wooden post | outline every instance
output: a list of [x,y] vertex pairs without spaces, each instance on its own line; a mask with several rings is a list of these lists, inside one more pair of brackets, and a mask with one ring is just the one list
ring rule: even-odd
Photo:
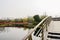
[[32,36],[31,34],[28,38],[28,40],[32,40]]
[[44,40],[44,27],[42,25],[42,40]]
[[48,25],[46,23],[46,31],[48,31]]
[[[33,34],[29,35],[28,40],[32,40],[32,35]],[[30,28],[28,31],[29,34],[30,30]]]

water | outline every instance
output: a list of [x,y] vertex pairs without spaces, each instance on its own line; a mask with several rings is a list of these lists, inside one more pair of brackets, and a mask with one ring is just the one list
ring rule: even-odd
[[7,27],[3,28],[0,28],[0,40],[21,40],[23,37],[24,36],[27,34],[28,29],[24,30],[23,28],[19,28],[11,27]]
[[[22,37],[23,39],[25,35],[28,34],[29,29],[24,30],[24,28],[12,27],[4,27],[0,28],[0,40],[22,40]],[[50,24],[49,29],[48,27],[49,30],[47,31],[54,32],[59,32],[60,34],[60,21],[52,21]],[[41,38],[39,37],[35,37],[37,36],[32,35],[33,40],[41,40]],[[48,38],[48,40],[60,40],[60,39],[54,39]],[[45,36],[46,37],[47,33],[46,35],[46,31],[45,34],[44,32]],[[45,38],[45,39],[46,39],[46,38]]]
[[[28,34],[29,29],[24,30],[24,28],[11,27],[3,27],[5,28],[0,28],[0,40],[22,40],[23,37],[27,34]],[[39,37],[36,37],[32,35],[33,39],[34,40],[39,40]]]

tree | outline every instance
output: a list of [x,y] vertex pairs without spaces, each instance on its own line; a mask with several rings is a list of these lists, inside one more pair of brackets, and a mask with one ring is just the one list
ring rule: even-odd
[[32,17],[34,18],[34,20],[39,23],[41,20],[39,16],[40,15],[36,15]]

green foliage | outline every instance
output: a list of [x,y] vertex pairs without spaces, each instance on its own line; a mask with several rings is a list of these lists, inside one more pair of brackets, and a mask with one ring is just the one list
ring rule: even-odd
[[[43,16],[36,15],[32,16],[34,17],[30,16],[26,18],[21,18],[13,19],[1,20],[0,18],[0,24],[1,22],[0,26],[13,26],[11,27],[15,26],[19,27],[17,26],[23,26],[21,27],[25,26],[24,27],[32,28],[36,26],[40,21],[41,23],[41,19],[42,20],[47,16],[41,15]],[[21,24],[6,24],[8,23],[23,23]],[[6,23],[5,24],[5,22],[6,22]],[[24,25],[24,23],[25,23],[25,24]]]
[[36,22],[40,22],[41,20],[39,16],[40,15],[37,15],[33,16],[33,17]]
[[34,20],[33,25],[37,25],[42,19],[38,16],[40,15],[35,15],[33,16]]
[[14,22],[23,22],[23,19],[14,19]]

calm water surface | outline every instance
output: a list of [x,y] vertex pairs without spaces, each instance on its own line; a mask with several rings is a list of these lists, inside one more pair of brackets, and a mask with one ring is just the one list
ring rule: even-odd
[[[6,27],[4,28],[0,28],[0,40],[22,40],[23,37],[27,34],[28,34],[28,29],[24,30],[24,28],[11,27]],[[32,35],[33,39],[34,40],[39,40],[39,38]]]

